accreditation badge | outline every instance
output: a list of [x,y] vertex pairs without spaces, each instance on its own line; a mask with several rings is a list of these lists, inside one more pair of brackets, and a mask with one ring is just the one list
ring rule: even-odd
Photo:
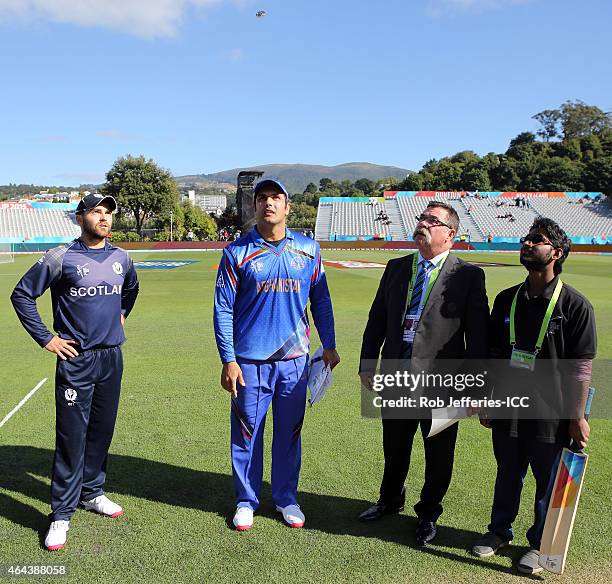
[[533,372],[535,368],[536,353],[527,351],[520,350],[513,347],[510,359],[510,367],[520,369],[527,370]]
[[414,342],[416,332],[419,320],[419,315],[407,315],[404,320],[403,341],[410,344]]

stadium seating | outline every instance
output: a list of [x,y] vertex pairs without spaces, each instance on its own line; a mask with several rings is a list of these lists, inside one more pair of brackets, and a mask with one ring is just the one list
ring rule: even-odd
[[[570,236],[589,244],[592,237],[604,242],[612,236],[612,204],[597,193],[558,193],[530,194],[520,193],[529,204],[519,207],[515,201],[515,193],[415,192],[389,192],[383,198],[324,198],[320,200],[315,233],[317,240],[368,239],[383,237],[397,241],[409,240],[416,224],[416,217],[422,213],[431,199],[446,201],[457,210],[461,224],[459,235],[468,234],[471,242],[486,241],[490,235],[494,242],[515,242],[528,231],[535,218],[541,215],[555,219]],[[384,210],[390,221],[388,225],[377,219],[379,210]]]
[[321,201],[319,204],[315,229],[315,239],[321,241],[326,241],[330,240],[331,226],[331,220],[333,212],[333,204],[328,202]]
[[372,237],[376,236],[389,237],[390,233],[389,225],[377,218],[379,211],[384,211],[384,204],[359,201],[355,201],[350,199],[339,199],[339,201],[331,203],[332,208],[331,213],[330,235],[333,240],[335,235],[362,237]]
[[[510,198],[494,197],[479,199],[471,197],[461,199],[461,203],[466,211],[470,210],[469,215],[475,222],[484,235],[490,234],[495,237],[502,237],[519,238],[529,231],[529,228],[538,214],[531,208],[515,206],[514,200]],[[498,216],[511,215],[514,220],[513,222],[510,217],[504,218]]]
[[66,205],[58,205],[39,203],[32,204],[6,205],[0,206],[0,239],[18,241],[53,239],[63,238],[69,240],[77,237],[80,233],[80,229],[74,218],[74,212]]
[[606,200],[596,201],[579,202],[579,199],[559,198],[533,197],[531,204],[534,210],[542,216],[554,218],[565,231],[572,236],[601,237],[605,238],[612,235],[612,208]]

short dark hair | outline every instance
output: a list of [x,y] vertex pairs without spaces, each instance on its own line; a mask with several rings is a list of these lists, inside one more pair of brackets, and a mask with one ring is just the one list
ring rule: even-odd
[[441,201],[431,200],[427,206],[428,209],[433,208],[441,208],[447,211],[448,221],[453,230],[458,231],[460,222],[459,217],[456,211],[452,206],[447,203]]
[[562,249],[563,254],[559,259],[555,261],[554,268],[554,274],[557,275],[562,272],[562,265],[569,254],[571,249],[571,242],[566,233],[554,220],[540,216],[541,217],[536,218],[530,228],[530,231],[543,230],[555,249]]

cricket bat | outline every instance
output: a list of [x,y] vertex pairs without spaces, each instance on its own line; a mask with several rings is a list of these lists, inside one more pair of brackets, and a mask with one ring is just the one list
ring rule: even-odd
[[[563,449],[553,488],[545,522],[541,543],[539,564],[548,571],[558,574],[563,574],[572,531],[580,496],[588,459],[588,455],[581,451],[572,450],[571,446]],[[590,387],[585,410],[585,419],[589,416],[592,401],[595,390]]]

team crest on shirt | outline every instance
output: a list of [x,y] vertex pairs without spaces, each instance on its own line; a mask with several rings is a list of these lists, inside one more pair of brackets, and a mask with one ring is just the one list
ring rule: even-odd
[[259,260],[252,260],[250,264],[250,269],[255,273],[261,273],[263,269],[263,262]]
[[112,264],[112,268],[115,274],[120,275],[123,273],[123,268],[120,262],[115,262]]
[[551,318],[547,332],[548,335],[556,334],[561,328],[561,321],[563,317],[562,316],[559,316]]
[[80,278],[83,278],[89,274],[90,270],[86,266],[90,265],[87,263],[88,264],[81,265],[77,265],[76,268],[77,273]]
[[296,257],[293,257],[290,264],[293,269],[297,271],[301,271],[305,266],[305,262],[303,258],[299,256],[294,256]]
[[65,399],[71,407],[74,403],[77,397],[77,393],[75,389],[67,388],[64,393]]

